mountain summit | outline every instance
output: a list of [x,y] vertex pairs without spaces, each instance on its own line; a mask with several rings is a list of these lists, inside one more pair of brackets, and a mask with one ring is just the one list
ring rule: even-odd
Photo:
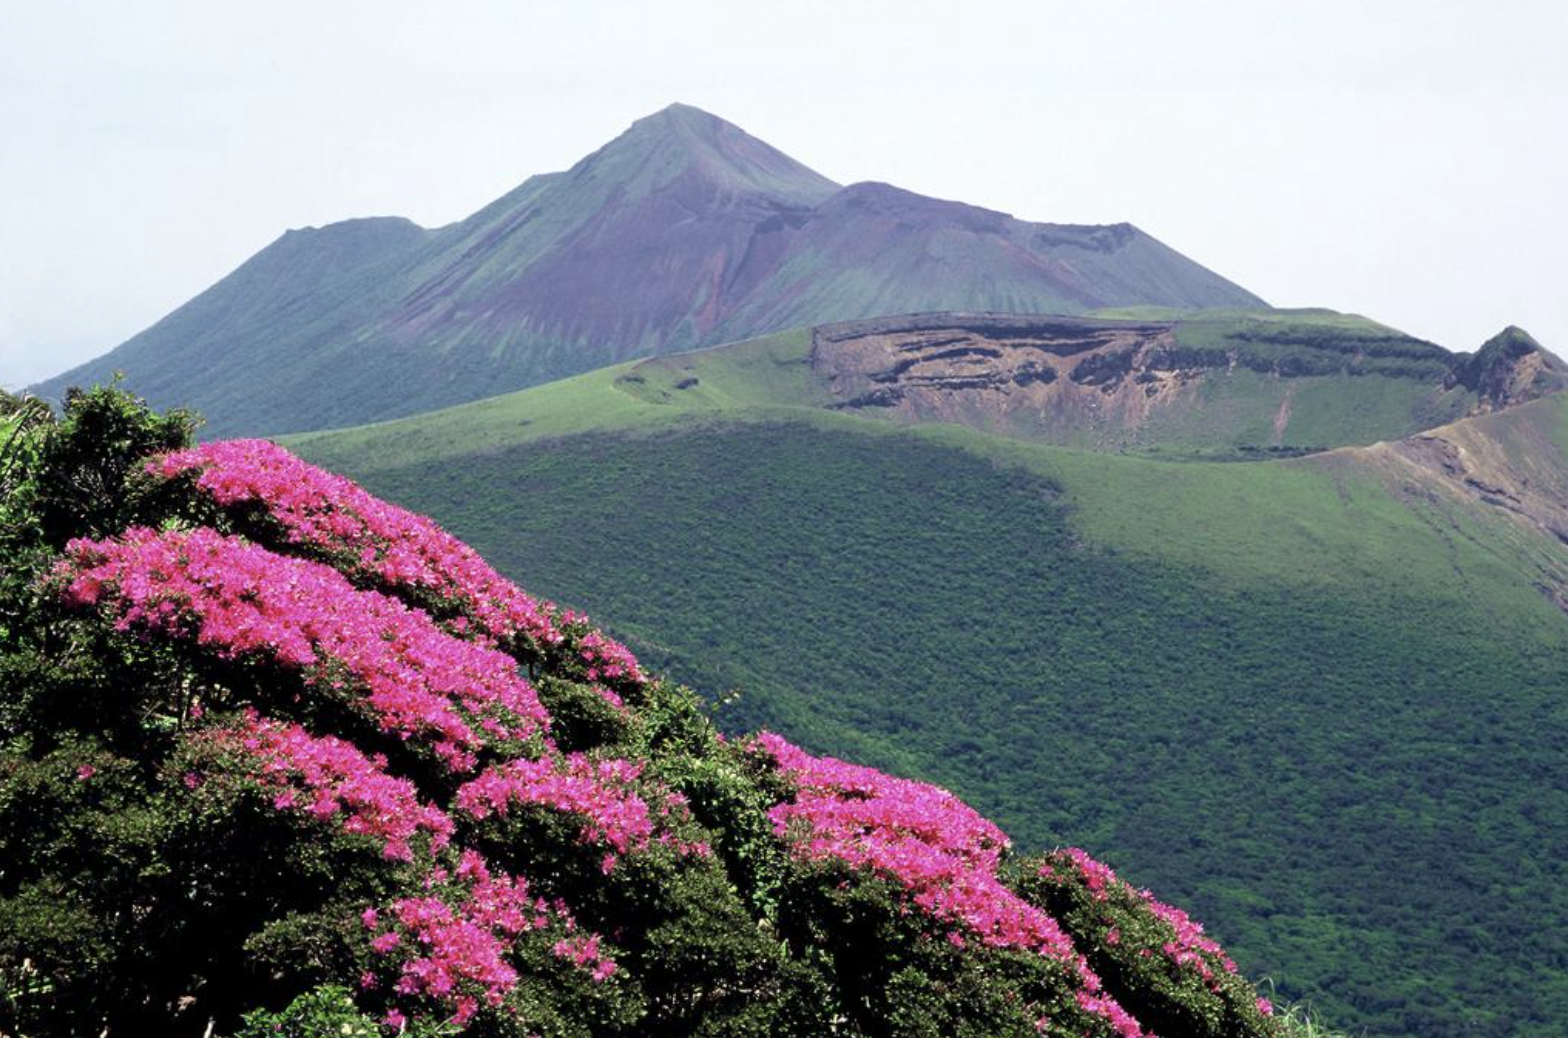
[[357,220],[287,233],[198,297],[106,355],[34,388],[47,397],[123,370],[131,386],[162,406],[193,406],[215,417],[214,432],[279,433],[386,419],[521,388],[622,360],[733,340],[783,328],[905,312],[941,310],[1078,313],[1104,305],[1256,306],[1258,298],[1132,227],[1028,223],[1000,213],[869,182],[842,187],[715,115],[678,103],[641,120],[565,172],[536,176],[463,221],[432,231],[399,219]]
[[572,169],[573,175],[598,175],[623,182],[629,194],[636,194],[639,187],[663,187],[675,179],[686,178],[689,184],[703,184],[736,197],[764,199],[783,204],[809,206],[819,203],[840,186],[727,121],[695,107],[678,103],[634,122],[628,130]]

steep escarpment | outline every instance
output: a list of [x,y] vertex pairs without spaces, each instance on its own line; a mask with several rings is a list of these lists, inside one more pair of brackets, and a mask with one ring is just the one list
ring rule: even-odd
[[58,423],[42,407],[2,399],[0,651],[0,1032],[23,1034],[279,1035],[682,1036],[1121,1038],[1289,1038],[1301,1025],[1279,1016],[1203,927],[1078,849],[1025,858],[998,828],[944,789],[807,752],[774,733],[725,740],[689,691],[647,674],[628,650],[577,614],[527,594],[430,520],[391,505],[263,440],[190,444],[190,416],[151,414],[117,390],[73,396]]
[[[1067,430],[1092,425],[1137,427],[1150,409],[1167,402],[1201,370],[1168,363],[1177,348],[1173,325],[991,315],[934,315],[905,319],[885,319],[817,327],[811,362],[841,409],[881,409],[910,421],[958,421],[983,427],[1034,426],[1042,430]],[[1126,385],[1137,386],[1137,392],[1117,392]]]

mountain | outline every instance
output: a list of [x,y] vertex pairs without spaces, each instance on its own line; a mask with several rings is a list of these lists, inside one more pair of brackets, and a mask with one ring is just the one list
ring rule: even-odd
[[359,220],[288,232],[214,286],[108,354],[33,388],[54,399],[69,385],[106,382],[115,370],[159,406],[194,406],[209,414],[210,434],[279,433],[381,420],[501,393],[620,361],[820,322],[938,309],[1077,313],[1106,305],[1257,306],[1260,300],[1127,224],[1096,226],[1030,223],[996,212],[869,182],[841,187],[719,118],[678,104],[642,120],[566,172],[536,176],[460,223],[429,231],[399,218]]
[[440,528],[262,440],[191,443],[188,414],[153,414],[123,390],[73,394],[59,422],[45,405],[0,397],[0,874],[0,1033],[60,1038],[87,1033],[252,1038],[394,1035],[494,1038],[1320,1038],[1325,1033],[1295,1007],[1281,1013],[1197,922],[1079,849],[1024,856],[998,827],[943,788],[806,752],[773,732],[726,740],[690,690],[652,676],[586,619],[534,598]]
[[[624,364],[533,389],[391,423],[291,439],[297,452],[439,520],[529,587],[592,612],[643,656],[711,697],[726,728],[770,727],[805,746],[941,782],[1000,821],[1026,848],[1091,845],[1121,871],[1179,900],[1221,933],[1244,968],[1356,1032],[1395,1038],[1519,1037],[1568,1032],[1568,972],[1558,938],[1568,927],[1568,613],[1568,395],[1547,392],[1562,365],[1512,331],[1473,355],[1447,353],[1365,320],[1330,314],[1121,313],[1099,321],[944,314],[797,331],[721,348]],[[845,404],[880,389],[903,392],[895,406]],[[1066,423],[1019,405],[1072,409]],[[1149,410],[1130,407],[1147,385],[1158,386]]]

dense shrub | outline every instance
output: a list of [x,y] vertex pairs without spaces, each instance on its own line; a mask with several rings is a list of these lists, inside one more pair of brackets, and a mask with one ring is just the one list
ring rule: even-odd
[[1133,888],[1104,864],[1075,848],[1019,863],[1020,892],[1068,926],[1093,969],[1126,997],[1128,1009],[1149,1027],[1163,1034],[1181,1034],[1217,1038],[1268,1032],[1274,1012],[1273,1005],[1237,974],[1235,964],[1212,938],[1182,910],[1160,902],[1150,892]]
[[[17,400],[4,400],[5,577],[0,602],[0,1034],[326,1035],[379,1033],[574,1036],[1017,1036],[1268,1035],[1278,1032],[1247,983],[1225,969],[1184,988],[1124,957],[1106,932],[1107,914],[1145,946],[1177,917],[1116,887],[1112,906],[1045,870],[1020,870],[1001,831],[943,790],[802,752],[776,736],[726,742],[690,691],[647,676],[624,648],[581,618],[526,595],[439,528],[259,441],[190,447],[191,418],[155,414],[110,388],[71,396],[59,422]],[[1191,945],[1206,970],[1224,956],[1204,939]]]

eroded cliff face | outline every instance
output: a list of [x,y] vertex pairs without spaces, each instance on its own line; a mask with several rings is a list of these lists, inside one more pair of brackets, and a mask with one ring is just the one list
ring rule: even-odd
[[[815,329],[811,367],[838,409],[877,413],[902,420],[955,422],[990,431],[1093,447],[1137,446],[1143,438],[1158,443],[1164,435],[1142,436],[1153,423],[1182,423],[1189,417],[1216,425],[1200,436],[1206,443],[1228,435],[1203,414],[1205,382],[1248,371],[1270,386],[1240,403],[1228,400],[1222,407],[1257,412],[1257,446],[1287,444],[1297,380],[1314,377],[1375,375],[1427,381],[1436,394],[1447,363],[1431,368],[1432,345],[1403,338],[1324,340],[1318,331],[1303,339],[1300,332],[1236,327],[1208,345],[1179,342],[1176,322],[956,313],[907,316],[827,325]],[[1400,349],[1417,354],[1426,365],[1401,366]]]
[[1045,429],[1081,425],[1136,429],[1153,409],[1168,404],[1202,373],[1202,361],[1225,365],[1226,358],[1183,358],[1170,323],[1113,322],[1054,317],[1018,317],[952,314],[853,322],[820,327],[814,334],[812,367],[840,409],[876,409],[913,421],[952,421],[992,430],[1023,426]]
[[936,312],[825,325],[814,330],[811,369],[835,408],[918,422],[954,422],[989,431],[1101,449],[1194,445],[1303,453],[1354,442],[1394,439],[1462,417],[1501,411],[1568,388],[1568,368],[1519,329],[1509,328],[1472,355],[1460,354],[1376,325],[1216,317],[1182,322]]
[[1532,336],[1516,326],[1509,326],[1482,346],[1477,353],[1455,366],[1445,383],[1448,388],[1462,387],[1476,393],[1477,401],[1470,413],[1483,414],[1498,411],[1568,389],[1568,365],[1544,350]]

